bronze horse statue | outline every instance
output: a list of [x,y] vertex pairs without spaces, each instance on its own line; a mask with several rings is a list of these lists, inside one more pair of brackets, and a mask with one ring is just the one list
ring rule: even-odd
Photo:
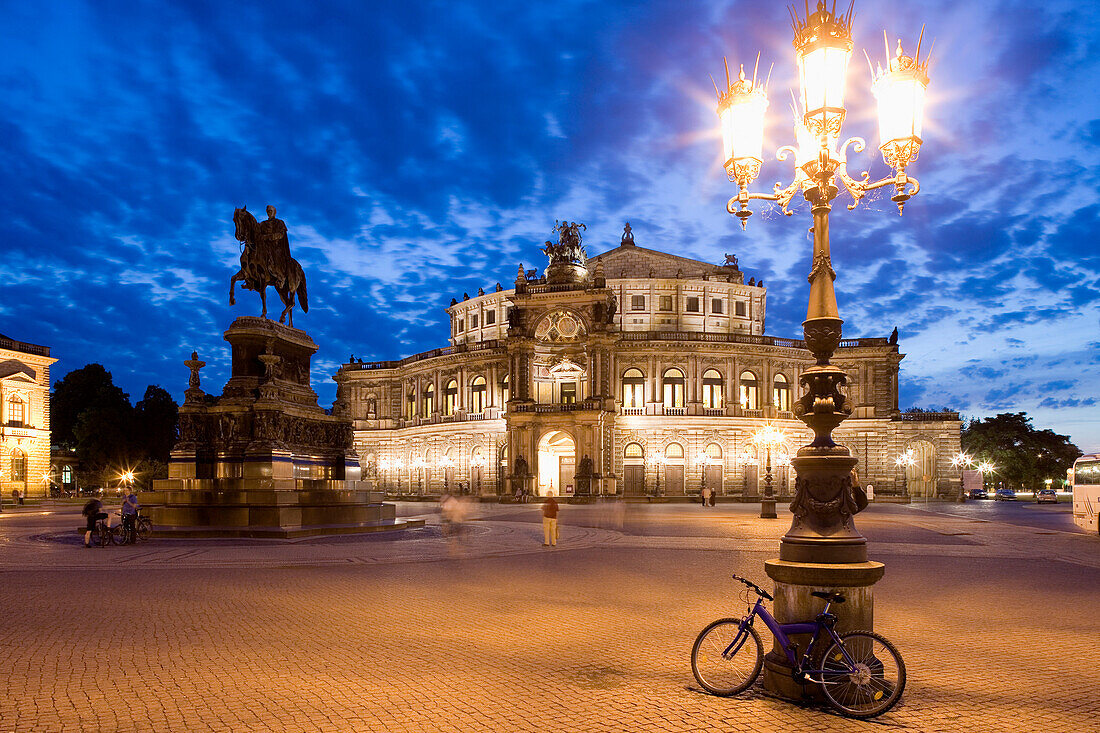
[[308,313],[308,305],[305,275],[299,263],[290,256],[285,227],[280,220],[274,218],[275,208],[269,206],[269,222],[276,222],[275,232],[265,232],[263,227],[245,207],[237,208],[234,213],[235,237],[242,244],[241,269],[231,278],[229,303],[235,304],[234,288],[236,281],[243,281],[242,288],[258,292],[261,298],[262,308],[261,317],[267,318],[266,299],[266,288],[270,286],[275,288],[285,306],[279,320],[281,324],[289,318],[289,326],[293,327],[293,311],[296,293],[303,311]]

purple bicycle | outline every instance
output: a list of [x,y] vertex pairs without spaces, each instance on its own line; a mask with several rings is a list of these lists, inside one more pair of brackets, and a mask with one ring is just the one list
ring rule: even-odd
[[[727,696],[747,690],[760,674],[763,662],[763,649],[760,636],[752,624],[759,616],[785,652],[792,669],[792,676],[797,682],[818,684],[831,706],[845,716],[862,719],[878,716],[893,707],[901,697],[906,681],[906,670],[900,654],[891,642],[872,631],[855,631],[839,634],[834,629],[838,617],[828,612],[830,605],[845,602],[844,596],[838,593],[816,592],[811,594],[825,601],[824,610],[812,621],[780,625],[764,605],[764,600],[774,600],[771,595],[749,580],[733,574],[732,578],[748,586],[742,599],[749,605],[749,614],[741,619],[725,618],[714,621],[699,634],[692,649],[691,660],[694,676],[703,688],[716,695]],[[812,637],[800,659],[796,644],[789,639],[791,634],[808,634]],[[815,654],[820,642],[831,642],[824,654]],[[755,591],[757,598],[753,604],[748,591]]]

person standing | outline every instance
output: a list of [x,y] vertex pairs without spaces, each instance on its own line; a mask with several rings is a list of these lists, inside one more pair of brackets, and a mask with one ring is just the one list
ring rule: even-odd
[[558,535],[558,512],[559,508],[552,492],[548,497],[542,508],[544,535],[544,541],[543,546],[556,546]]
[[702,506],[707,507],[710,503],[711,495],[711,491],[710,486],[704,485],[701,490]]
[[136,540],[136,521],[138,512],[141,506],[132,488],[129,488],[121,508],[122,521],[126,536],[126,540],[128,544],[134,544]]
[[82,515],[86,517],[87,522],[84,543],[85,547],[91,548],[91,535],[95,528],[96,522],[107,519],[107,514],[101,510],[103,509],[102,503],[99,499],[93,498],[86,503],[82,510]]

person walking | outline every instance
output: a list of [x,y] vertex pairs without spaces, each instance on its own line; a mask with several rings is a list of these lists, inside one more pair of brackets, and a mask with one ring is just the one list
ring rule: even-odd
[[125,532],[127,544],[134,544],[136,541],[136,519],[141,506],[132,488],[127,488],[128,493],[124,500],[121,509],[122,522]]
[[544,504],[542,510],[544,534],[544,541],[543,546],[556,546],[558,535],[558,512],[559,508],[553,494],[551,493]]
[[103,507],[102,503],[99,499],[93,498],[86,503],[82,510],[82,515],[86,517],[87,522],[84,543],[85,547],[91,548],[91,535],[95,528],[96,522],[107,519],[108,514],[102,511]]

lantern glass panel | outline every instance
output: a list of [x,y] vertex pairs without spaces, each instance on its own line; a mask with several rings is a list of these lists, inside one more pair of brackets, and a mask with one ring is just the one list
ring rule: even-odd
[[873,84],[873,92],[877,100],[880,135],[880,144],[885,144],[891,141],[921,137],[923,110],[926,87],[923,81],[914,75],[901,72],[885,73]]
[[723,139],[723,150],[727,160],[749,158],[762,159],[764,118],[768,102],[765,96],[758,93],[734,94],[728,105],[722,108],[720,115]]
[[799,77],[804,114],[811,115],[824,108],[844,109],[844,91],[847,67],[851,56],[851,50],[839,47],[821,46],[798,56]]

